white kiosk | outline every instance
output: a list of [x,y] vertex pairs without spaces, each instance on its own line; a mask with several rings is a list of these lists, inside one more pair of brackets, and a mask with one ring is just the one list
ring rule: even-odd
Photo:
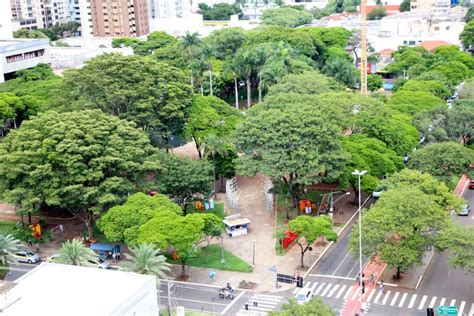
[[226,226],[226,233],[227,233],[229,237],[233,237],[237,236],[246,235],[248,232],[248,225],[252,222],[246,218],[239,217],[241,216],[239,215],[233,215],[226,217],[223,221],[223,222]]

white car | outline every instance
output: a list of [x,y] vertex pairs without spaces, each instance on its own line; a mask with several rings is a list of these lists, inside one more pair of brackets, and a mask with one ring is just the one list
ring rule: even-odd
[[381,196],[382,192],[383,192],[387,189],[383,188],[379,188],[375,190],[374,190],[372,194],[372,197],[375,198],[379,198]]
[[19,250],[12,256],[16,259],[14,260],[21,263],[28,263],[30,264],[35,263],[40,261],[40,259],[39,255],[31,251],[27,250]]
[[313,295],[313,291],[309,288],[301,288],[297,293],[295,296],[296,299],[298,304],[303,304],[311,300],[311,299]]

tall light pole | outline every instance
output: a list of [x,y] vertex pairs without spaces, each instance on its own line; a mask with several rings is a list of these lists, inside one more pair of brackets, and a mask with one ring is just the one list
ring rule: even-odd
[[360,298],[361,310],[364,310],[363,293],[362,294],[363,284],[362,257],[362,234],[361,211],[361,177],[368,171],[364,170],[360,171],[356,169],[352,174],[353,175],[358,176],[358,199],[359,203],[358,210],[358,215],[359,243],[359,272]]

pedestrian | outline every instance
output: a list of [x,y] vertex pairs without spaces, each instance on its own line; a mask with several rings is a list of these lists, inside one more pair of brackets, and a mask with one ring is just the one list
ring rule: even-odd
[[384,292],[384,285],[382,281],[380,285],[380,290],[383,295]]
[[371,274],[370,277],[370,281],[372,284],[375,283],[375,278],[374,274]]
[[29,238],[28,241],[28,246],[30,247],[34,246],[32,244],[31,238]]
[[362,281],[362,294],[365,294],[365,283],[366,282]]

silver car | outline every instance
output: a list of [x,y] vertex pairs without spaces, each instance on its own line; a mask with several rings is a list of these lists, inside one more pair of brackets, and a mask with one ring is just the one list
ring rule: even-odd
[[35,263],[40,261],[40,259],[39,255],[31,251],[27,250],[19,250],[21,251],[17,251],[13,256],[15,260],[15,261],[23,263],[28,263],[30,264]]
[[460,216],[468,216],[471,210],[471,207],[468,205],[464,205],[458,214]]

